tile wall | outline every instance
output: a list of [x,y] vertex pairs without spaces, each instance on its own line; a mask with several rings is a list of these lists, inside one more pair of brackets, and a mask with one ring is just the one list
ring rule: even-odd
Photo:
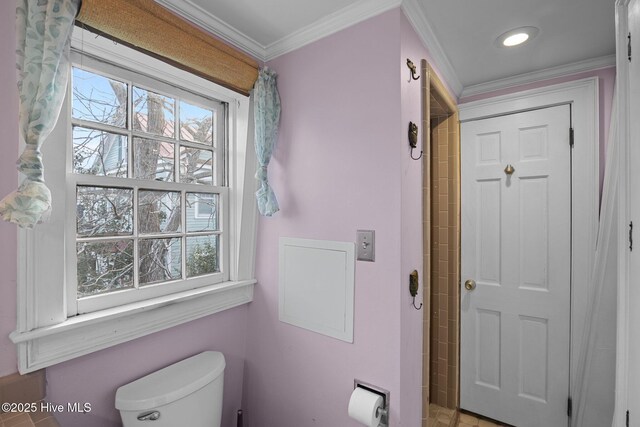
[[455,409],[458,405],[459,317],[459,262],[460,258],[459,209],[460,192],[459,177],[459,127],[457,113],[450,116],[431,117],[431,192],[431,271],[430,352],[429,359],[430,375],[429,388],[430,402],[446,408]]

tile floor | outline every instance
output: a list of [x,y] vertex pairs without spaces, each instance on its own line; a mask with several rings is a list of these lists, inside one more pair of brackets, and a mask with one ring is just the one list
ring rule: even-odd
[[55,419],[51,414],[45,413],[39,411],[32,413],[0,413],[0,427],[59,427],[59,425]]
[[451,409],[446,408],[433,404],[429,404],[429,416],[428,420],[427,427],[454,427],[453,424],[455,421],[455,411]]
[[434,404],[429,404],[429,420],[428,427],[507,427],[469,414],[463,413],[458,413],[458,421],[455,425],[456,411],[438,406]]

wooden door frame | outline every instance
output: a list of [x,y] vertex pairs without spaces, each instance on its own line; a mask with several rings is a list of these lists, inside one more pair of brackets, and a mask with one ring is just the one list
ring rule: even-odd
[[[423,390],[422,394],[423,406],[423,418],[428,419],[428,405],[431,401],[430,390],[430,380],[431,376],[429,358],[430,354],[431,302],[431,267],[432,263],[431,244],[431,233],[433,226],[431,218],[431,153],[431,93],[444,103],[450,114],[448,120],[457,120],[458,108],[456,101],[430,64],[426,59],[421,59],[421,71],[422,115],[422,121],[423,173],[423,183],[430,183],[423,188],[422,196],[423,200],[423,254],[428,253],[423,264],[423,278],[424,284],[423,301],[425,308],[423,314],[424,318],[423,327]],[[459,406],[459,390],[457,390],[456,406]],[[457,366],[459,370],[459,354],[452,356],[458,358]],[[457,144],[461,143],[458,138]]]
[[[572,126],[574,130],[575,144],[572,150],[572,190],[571,235],[571,322],[570,367],[569,385],[571,391],[576,380],[579,354],[585,343],[584,329],[590,286],[591,267],[595,259],[595,251],[599,217],[599,100],[598,77],[594,77],[515,93],[459,105],[460,123],[467,121],[565,104],[571,104]],[[587,391],[584,387],[581,391],[586,395]]]

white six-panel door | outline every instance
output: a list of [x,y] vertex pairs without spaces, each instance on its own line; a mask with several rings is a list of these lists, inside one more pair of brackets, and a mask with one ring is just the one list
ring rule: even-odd
[[[463,123],[461,127],[461,195],[462,199],[461,238],[461,358],[460,387],[461,408],[519,427],[565,427],[567,423],[567,404],[569,384],[571,218],[571,165],[569,140],[570,108],[565,105]],[[475,289],[467,290],[464,283],[468,280],[475,281]],[[504,171],[508,164],[514,168],[511,176]]]

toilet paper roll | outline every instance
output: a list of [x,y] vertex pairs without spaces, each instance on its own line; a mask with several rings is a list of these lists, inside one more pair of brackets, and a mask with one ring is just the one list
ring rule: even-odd
[[350,399],[348,409],[348,413],[351,418],[369,427],[377,427],[380,423],[382,415],[382,411],[377,410],[383,407],[383,400],[382,396],[364,389],[360,387],[356,387],[353,392]]

